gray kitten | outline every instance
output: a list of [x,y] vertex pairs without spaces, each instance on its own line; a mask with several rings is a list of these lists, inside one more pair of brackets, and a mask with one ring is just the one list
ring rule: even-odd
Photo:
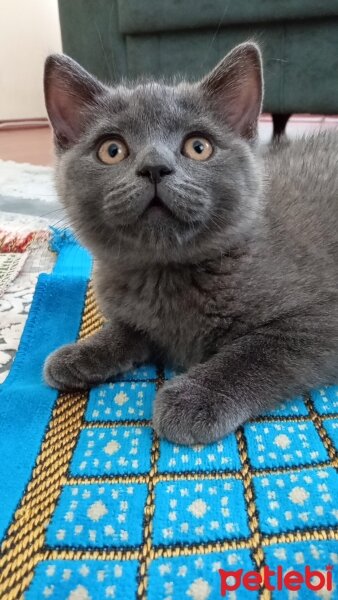
[[246,43],[235,48],[216,68],[199,83],[170,85],[150,81],[107,88],[65,55],[48,57],[45,72],[46,107],[55,133],[58,192],[79,238],[95,256],[94,283],[101,308],[108,321],[103,329],[88,339],[62,347],[48,358],[44,372],[47,383],[61,390],[80,390],[103,382],[137,363],[157,359],[188,370],[164,385],[157,394],[152,422],[158,434],[180,444],[209,443],[226,435],[247,420],[271,408],[278,402],[313,387],[338,380],[338,134],[325,133],[285,145],[260,157],[254,144],[262,101],[262,72],[260,51],[254,43]]

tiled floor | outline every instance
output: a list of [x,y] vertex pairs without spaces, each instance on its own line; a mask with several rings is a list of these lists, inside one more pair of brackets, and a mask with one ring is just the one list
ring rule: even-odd
[[[37,165],[53,165],[53,148],[51,132],[49,126],[44,127],[19,129],[0,129],[0,159],[7,160],[13,160],[19,162],[27,162]],[[304,115],[297,115],[291,118],[287,126],[287,135],[292,138],[307,132],[325,128],[338,128],[338,116]],[[259,128],[260,137],[263,142],[267,142],[271,139],[272,131],[271,115],[262,115]]]

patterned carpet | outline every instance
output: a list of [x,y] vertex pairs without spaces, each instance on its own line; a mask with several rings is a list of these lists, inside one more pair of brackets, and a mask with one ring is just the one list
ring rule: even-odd
[[11,368],[33,297],[38,275],[43,272],[50,272],[55,261],[55,255],[47,249],[50,236],[48,220],[19,213],[7,213],[0,210],[0,220],[1,224],[0,231],[0,384],[4,382]]
[[[112,597],[117,600],[217,600],[223,591],[230,600],[338,598],[338,450],[338,386],[317,390],[279,406],[277,410],[245,425],[228,438],[209,446],[181,447],[157,438],[151,427],[152,406],[157,388],[175,374],[148,364],[86,394],[58,394],[41,381],[41,368],[46,355],[61,344],[90,335],[103,324],[89,281],[92,261],[86,251],[77,246],[71,236],[55,232],[54,247],[60,254],[52,275],[41,275],[16,360],[5,383],[0,388],[0,500],[0,534],[3,538],[0,566],[0,597],[6,599],[99,600]],[[244,576],[253,570],[266,581],[262,585]],[[275,574],[266,578],[267,568]]]

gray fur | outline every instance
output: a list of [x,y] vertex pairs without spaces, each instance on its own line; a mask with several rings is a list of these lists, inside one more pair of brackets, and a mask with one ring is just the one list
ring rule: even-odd
[[[81,95],[81,70],[71,59],[51,56],[46,68],[46,98],[50,117],[55,130],[58,155],[57,188],[79,238],[95,256],[94,283],[101,308],[109,323],[95,336],[58,350],[47,359],[44,372],[47,383],[61,390],[86,389],[144,360],[157,359],[188,370],[164,385],[157,395],[152,422],[158,434],[178,443],[207,443],[227,435],[245,421],[269,409],[282,400],[316,386],[338,381],[338,133],[326,132],[273,148],[260,155],[253,143],[261,101],[260,54],[253,44],[238,47],[200,84],[180,83],[174,86],[151,82],[107,88],[95,81],[88,94],[88,74],[83,84],[87,91]],[[99,135],[119,132],[128,143],[130,156],[114,167],[100,164],[96,158],[95,145]],[[143,214],[154,193],[154,184],[138,174],[145,164],[166,164],[173,172],[158,183],[157,193],[173,214]],[[191,161],[180,153],[183,137],[196,130],[210,137],[216,150],[206,162]],[[71,118],[74,73],[80,73],[76,112],[82,116],[76,128],[63,128],[63,119]],[[52,103],[58,84],[68,96],[67,118]],[[242,93],[243,84],[252,94]],[[236,115],[236,97],[240,113]]]

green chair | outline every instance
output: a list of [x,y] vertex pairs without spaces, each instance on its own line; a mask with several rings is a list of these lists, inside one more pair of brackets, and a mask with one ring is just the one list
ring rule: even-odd
[[293,113],[338,114],[338,0],[215,0],[207,2],[203,0],[59,0],[59,5],[63,50],[104,81],[113,81],[124,77],[133,79],[141,75],[168,77],[180,74],[192,80],[199,78],[236,44],[254,38],[263,48],[265,75],[265,90],[264,111],[272,113],[275,136],[284,130],[288,117]]

